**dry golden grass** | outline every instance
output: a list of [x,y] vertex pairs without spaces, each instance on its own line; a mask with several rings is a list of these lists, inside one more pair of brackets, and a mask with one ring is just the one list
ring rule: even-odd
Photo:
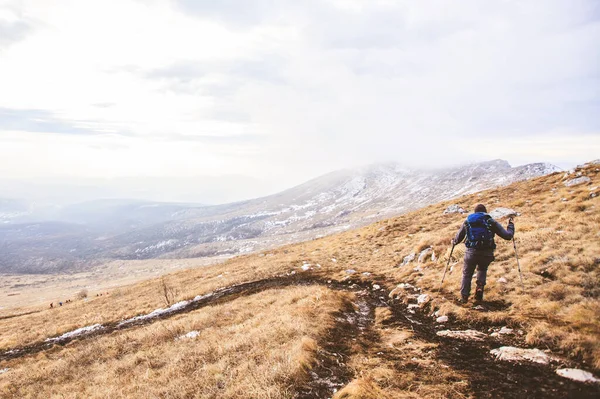
[[[340,297],[324,288],[304,287],[284,290],[270,290],[228,303],[181,315],[143,327],[91,340],[73,343],[66,348],[43,353],[31,358],[8,362],[11,372],[0,378],[0,394],[4,397],[46,397],[77,398],[135,397],[146,398],[170,397],[225,398],[291,398],[294,392],[293,388],[305,377],[304,369],[311,367],[316,349],[315,341],[332,323],[332,312],[339,307]],[[176,339],[191,331],[199,331],[200,335],[194,339]]]
[[[353,231],[229,260],[222,264],[173,273],[165,278],[178,292],[177,300],[191,298],[218,288],[292,271],[301,273],[302,262],[322,265],[318,272],[336,280],[346,277],[345,269],[371,273],[386,280],[389,289],[402,282],[414,283],[433,296],[432,306],[459,319],[507,325],[524,329],[526,343],[554,350],[587,362],[592,371],[600,369],[600,221],[598,197],[590,197],[591,188],[600,186],[599,166],[593,165],[578,171],[592,179],[592,183],[565,188],[563,174],[556,174],[448,201]],[[245,303],[248,299],[239,299],[227,305],[206,309],[140,329],[69,346],[66,350],[39,354],[33,359],[17,361],[0,379],[3,389],[17,389],[26,395],[42,388],[49,396],[73,392],[85,398],[93,393],[90,389],[114,380],[104,394],[115,397],[142,395],[168,397],[166,389],[173,389],[173,397],[185,396],[204,388],[194,382],[201,366],[213,389],[223,379],[230,381],[233,376],[223,371],[222,366],[237,367],[235,377],[247,386],[244,397],[286,397],[285,387],[293,385],[311,367],[319,337],[307,331],[321,332],[328,327],[319,311],[296,327],[292,317],[296,305],[278,303],[291,295],[307,295],[313,299],[315,309],[334,309],[341,300],[339,294],[314,302],[315,288],[310,293],[291,289],[280,291],[283,299],[271,294],[257,295],[261,303]],[[335,398],[404,397],[468,397],[469,388],[461,376],[428,354],[434,350],[428,343],[411,339],[407,332],[384,327],[390,314],[381,309],[376,311],[375,327],[383,339],[371,351],[358,353],[349,361],[356,378],[337,394]],[[443,293],[436,293],[450,251],[449,244],[464,219],[464,215],[444,215],[443,210],[454,202],[468,210],[481,201],[491,210],[497,207],[512,207],[523,214],[516,221],[516,238],[526,291],[521,291],[512,243],[499,239],[496,260],[489,269],[485,300],[506,302],[506,309],[489,312],[475,312],[451,301],[458,295],[464,246],[457,246],[452,259],[453,271],[447,275]],[[165,306],[159,292],[161,280],[156,279],[112,291],[109,296],[0,321],[0,349],[39,341],[86,325],[116,321]],[[214,342],[243,341],[240,337],[246,336],[259,346],[272,341],[285,350],[270,353],[278,365],[274,369],[262,368],[266,363],[257,362],[247,349],[222,352],[221,364],[214,356],[215,348],[204,342],[201,350],[188,352],[184,342],[174,342],[168,330],[183,332],[193,328],[209,330]],[[227,320],[217,328],[187,318],[218,321],[226,307],[243,307],[252,321],[235,326]],[[432,246],[437,258],[418,265],[399,266],[405,256]],[[272,325],[274,308],[285,322],[275,331],[262,325]],[[394,362],[378,355],[378,347],[396,355]],[[227,387],[230,397],[241,395],[234,384]],[[262,391],[272,385],[279,387],[277,393]],[[284,352],[295,354],[286,360],[280,357]],[[218,391],[202,391],[209,398]],[[185,361],[178,353],[183,353],[194,362]],[[75,366],[78,362],[84,365],[80,374]],[[509,281],[505,284],[497,282],[501,276]],[[156,338],[158,347],[154,350],[150,345]],[[92,362],[92,353],[102,357]],[[172,377],[180,383],[167,382]]]

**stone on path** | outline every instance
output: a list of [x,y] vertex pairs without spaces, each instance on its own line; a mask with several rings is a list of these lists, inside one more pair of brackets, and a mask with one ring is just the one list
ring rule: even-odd
[[566,368],[564,369],[557,369],[556,372],[558,375],[575,381],[584,382],[600,383],[600,379],[594,377],[594,375],[589,372],[583,370],[570,368]]
[[509,361],[528,361],[537,363],[542,364],[548,364],[553,358],[546,353],[538,349],[525,349],[513,347],[504,346],[493,350],[489,352],[495,356],[496,360]]
[[400,266],[404,266],[406,265],[415,259],[416,255],[415,253],[412,253],[404,257],[403,261]]

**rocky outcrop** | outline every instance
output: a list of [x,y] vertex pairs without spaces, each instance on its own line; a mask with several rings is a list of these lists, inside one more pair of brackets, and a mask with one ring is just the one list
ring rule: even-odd
[[493,211],[489,213],[492,218],[497,219],[498,219],[509,216],[518,216],[521,214],[519,213],[513,209],[509,208],[500,207],[493,210]]
[[564,184],[566,187],[570,187],[579,185],[591,182],[591,180],[589,177],[585,176],[582,176],[577,178],[566,181]]
[[454,204],[445,209],[443,213],[444,214],[451,214],[458,213],[463,214],[467,212],[463,209],[463,208],[456,204]]

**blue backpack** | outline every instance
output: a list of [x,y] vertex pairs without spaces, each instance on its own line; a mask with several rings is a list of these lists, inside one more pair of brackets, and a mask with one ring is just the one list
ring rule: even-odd
[[492,232],[491,227],[493,219],[488,213],[475,213],[468,216],[465,222],[467,229],[465,244],[467,248],[484,249],[495,249],[496,247],[494,240],[494,232]]

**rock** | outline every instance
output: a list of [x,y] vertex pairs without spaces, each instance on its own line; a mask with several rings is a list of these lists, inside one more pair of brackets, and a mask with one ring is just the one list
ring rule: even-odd
[[426,294],[420,294],[417,299],[417,303],[420,305],[428,303],[430,300],[430,296]]
[[193,339],[197,338],[200,334],[200,332],[198,331],[191,331],[186,334],[178,337],[176,340]]
[[352,269],[347,269],[349,270],[345,270],[345,273],[351,275],[356,273],[356,270]]
[[508,282],[508,281],[505,277],[501,277],[496,281],[499,283],[503,284],[507,284]]
[[578,369],[567,368],[563,369],[557,369],[556,372],[558,375],[575,381],[583,382],[600,383],[600,379],[594,377],[594,375],[589,372]]
[[498,219],[509,216],[520,216],[520,213],[512,209],[508,208],[501,207],[495,209],[491,212],[489,213],[492,218],[497,219]]
[[474,330],[455,331],[447,330],[437,331],[436,335],[446,337],[466,340],[483,341],[487,336],[487,335],[478,331]]
[[337,259],[336,258],[332,258],[331,260],[333,263],[337,263]]
[[553,358],[544,352],[538,349],[526,349],[511,347],[504,346],[493,350],[489,352],[495,356],[496,360],[509,361],[527,361],[542,364],[548,364]]
[[369,272],[363,272],[362,275],[367,277],[371,276],[371,273]]
[[376,284],[373,285],[373,290],[379,290],[381,289],[380,285]]
[[2,368],[4,369],[0,369],[0,374],[3,374],[9,371],[9,368]]
[[444,214],[451,214],[458,213],[462,214],[467,212],[463,209],[463,208],[456,204],[454,204],[445,209],[443,213]]
[[304,263],[301,268],[303,271],[307,271],[311,269],[311,264],[307,263]]
[[566,181],[564,184],[566,187],[570,187],[574,186],[591,182],[591,180],[589,177],[585,176],[582,176],[577,178]]
[[418,263],[422,263],[426,260],[425,259],[429,254],[429,253],[433,252],[433,248],[431,247],[429,247],[420,252],[420,253],[418,257]]
[[437,324],[438,323],[445,323],[449,321],[448,316],[441,316],[436,319]]
[[438,259],[437,258],[435,253],[436,252],[432,250],[431,261],[434,262]]
[[511,329],[506,327],[502,327],[498,333],[502,335],[506,335],[513,334],[513,329]]
[[415,253],[412,253],[404,257],[403,261],[400,266],[404,266],[406,265],[415,259],[416,255]]

